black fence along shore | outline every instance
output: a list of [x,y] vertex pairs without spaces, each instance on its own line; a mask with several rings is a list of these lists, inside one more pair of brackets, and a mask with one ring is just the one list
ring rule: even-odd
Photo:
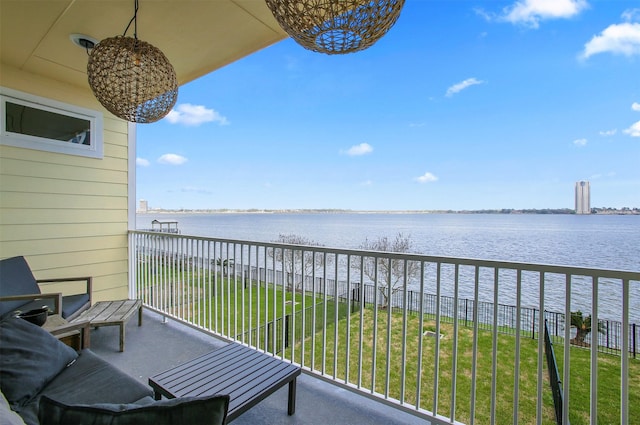
[[[349,302],[353,306],[373,306],[375,300],[381,305],[382,298],[379,294],[376,298],[375,292],[381,290],[370,284],[350,283],[317,277],[314,286],[311,282],[311,277],[307,276],[304,283],[305,292],[310,295],[315,291],[310,288],[321,288],[330,296],[335,297],[342,302]],[[393,311],[401,312],[406,299],[408,314],[418,315],[420,311],[420,303],[422,299],[424,315],[435,316],[437,311],[437,295],[410,290],[406,290],[406,298],[403,289],[397,289],[392,292],[389,304]],[[598,352],[619,355],[622,344],[622,322],[609,320],[599,320],[599,327],[592,327],[597,334]],[[538,329],[540,310],[528,307],[520,307],[520,333],[535,340],[542,333]],[[297,276],[295,280],[288,276],[283,276],[283,272],[268,269],[252,267],[250,272],[248,265],[244,271],[245,281],[250,275],[252,281],[273,282],[280,284],[284,282],[301,282],[301,277]],[[517,330],[517,306],[498,304],[498,328],[501,333],[515,335]],[[549,328],[550,338],[556,341],[564,339],[565,313],[544,310],[544,316]],[[476,305],[472,299],[459,298],[457,308],[458,322],[465,326],[472,328]],[[492,330],[493,326],[494,303],[481,301],[477,303],[478,313],[478,325],[480,329]],[[456,309],[454,297],[440,295],[440,317],[443,322],[453,322]],[[634,323],[629,325],[629,354],[635,359],[640,353],[640,326]],[[589,333],[585,339],[585,347],[592,343],[593,333]]]

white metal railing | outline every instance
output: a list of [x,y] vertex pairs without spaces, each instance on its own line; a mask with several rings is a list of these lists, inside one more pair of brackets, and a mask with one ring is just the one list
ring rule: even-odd
[[[564,396],[562,406],[563,423],[597,423],[600,417],[613,417],[615,422],[630,423],[630,390],[636,399],[640,388],[630,388],[630,375],[640,372],[640,363],[629,351],[638,335],[630,324],[640,316],[640,272],[569,267],[267,243],[132,231],[130,235],[131,295],[142,299],[146,307],[232,341],[243,343],[300,365],[305,371],[437,423],[553,423],[555,417],[544,354],[544,314],[538,314],[533,328],[523,327],[522,312],[529,308],[541,312],[559,307],[566,318],[579,309],[595,325],[602,319],[619,321],[622,334],[616,355],[598,353],[598,344],[571,344],[576,331],[560,323],[561,334],[555,341]],[[511,305],[516,317],[505,325],[504,304]],[[482,303],[493,308],[489,318],[477,307]],[[462,316],[460,308],[470,300],[473,311]],[[616,375],[617,389],[612,391],[607,380]],[[587,412],[588,420],[581,416],[572,417],[572,412]],[[416,300],[408,294],[421,294]],[[454,300],[445,307],[443,300]],[[506,333],[505,326],[516,327]]]

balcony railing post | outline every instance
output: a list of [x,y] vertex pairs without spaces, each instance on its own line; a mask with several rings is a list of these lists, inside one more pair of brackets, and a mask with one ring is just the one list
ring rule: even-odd
[[532,339],[536,340],[535,339],[535,332],[536,314],[536,309],[531,310],[533,311],[532,329]]
[[637,333],[636,324],[634,323],[632,324],[632,328],[633,334],[632,332],[633,344],[632,343],[633,350],[633,358],[636,359],[637,349]]
[[290,320],[291,314],[286,314],[284,323],[285,329],[285,333],[284,331],[285,337],[284,344],[284,348],[288,348],[289,346],[289,341],[290,337],[289,333],[290,329]]
[[468,299],[465,298],[464,300],[465,308],[465,326],[468,326]]

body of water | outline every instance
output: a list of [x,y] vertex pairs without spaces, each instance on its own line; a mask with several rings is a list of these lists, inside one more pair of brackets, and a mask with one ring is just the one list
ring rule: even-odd
[[[138,214],[137,229],[149,229],[154,218],[163,221],[176,220],[182,235],[189,235],[263,242],[276,242],[280,234],[296,234],[324,246],[334,248],[359,248],[366,239],[373,240],[384,236],[392,238],[399,232],[412,237],[414,252],[428,255],[560,265],[635,271],[640,271],[640,216],[622,215],[460,214],[336,213],[205,213],[177,214]],[[631,287],[631,315],[637,322],[640,318],[640,288]],[[584,295],[589,299],[590,289],[585,288]],[[619,311],[618,307],[611,306],[612,312]],[[551,302],[557,306],[559,301]]]
[[391,238],[400,232],[411,236],[416,252],[430,255],[540,263],[640,271],[640,216],[620,215],[552,215],[532,214],[514,215],[492,214],[393,214],[371,213],[266,213],[164,214],[138,214],[137,229],[151,228],[151,220],[176,220],[182,234],[263,242],[275,242],[280,234],[296,234],[325,246],[335,248],[357,248],[366,240],[386,236]]

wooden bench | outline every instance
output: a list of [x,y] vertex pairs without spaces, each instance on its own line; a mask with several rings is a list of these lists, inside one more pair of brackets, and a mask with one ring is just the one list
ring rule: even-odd
[[230,399],[227,422],[230,422],[286,384],[289,384],[288,403],[288,415],[295,414],[296,378],[301,372],[300,367],[242,345],[231,343],[226,346],[199,357],[184,364],[149,378],[149,385],[153,388],[157,401],[163,396],[167,398],[205,396],[219,394],[228,394]]
[[90,326],[96,328],[106,326],[119,326],[120,330],[119,346],[120,352],[124,352],[125,340],[125,326],[132,315],[136,312],[138,313],[138,326],[142,325],[142,304],[141,300],[121,300],[117,301],[109,301],[97,302],[70,323],[86,321],[90,322]]

